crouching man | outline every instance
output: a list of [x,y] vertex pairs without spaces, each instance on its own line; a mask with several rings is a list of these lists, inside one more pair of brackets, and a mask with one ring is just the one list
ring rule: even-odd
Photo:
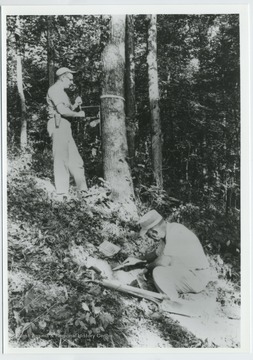
[[167,294],[171,300],[177,300],[180,293],[197,293],[203,291],[210,280],[209,263],[199,240],[195,234],[183,225],[178,223],[167,223],[157,211],[151,210],[138,221],[141,227],[140,236],[147,235],[156,241],[160,240],[159,246],[152,252],[146,253],[145,258],[148,263],[147,267],[152,270],[153,278],[155,285],[159,292]]

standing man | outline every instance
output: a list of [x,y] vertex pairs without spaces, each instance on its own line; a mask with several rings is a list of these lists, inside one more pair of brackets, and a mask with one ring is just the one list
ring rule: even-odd
[[86,117],[84,111],[77,112],[73,111],[83,103],[80,97],[76,98],[74,105],[72,105],[68,96],[65,90],[71,87],[73,83],[73,74],[75,72],[63,67],[56,71],[57,80],[55,84],[50,87],[47,94],[47,98],[49,118],[47,129],[50,137],[52,137],[53,145],[54,171],[54,176],[56,192],[60,199],[68,195],[69,189],[69,175],[71,174],[74,178],[78,191],[87,190],[83,161],[79,153],[72,135],[70,119],[75,117],[82,118]]
[[151,210],[138,221],[141,227],[140,236],[147,235],[156,241],[160,239],[160,244],[158,248],[150,253],[146,253],[145,258],[148,263],[147,267],[153,270],[153,279],[158,291],[167,294],[173,300],[177,300],[180,293],[197,293],[203,291],[210,280],[210,276],[209,263],[199,240],[195,234],[183,225],[178,223],[167,223],[157,211]]

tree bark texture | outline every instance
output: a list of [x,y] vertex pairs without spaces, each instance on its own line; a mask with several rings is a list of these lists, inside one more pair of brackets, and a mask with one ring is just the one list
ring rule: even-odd
[[22,57],[21,40],[20,42],[21,34],[21,30],[20,19],[17,15],[16,24],[15,36],[16,40],[16,50],[17,72],[17,85],[21,106],[21,125],[20,142],[20,146],[23,151],[27,145],[27,126],[26,109],[26,105],[24,91],[23,80],[22,61]]
[[53,37],[52,39],[53,33],[53,16],[47,16],[47,46],[48,66],[48,73],[49,87],[53,85],[54,83],[54,56]]
[[127,15],[126,18],[126,118],[127,136],[129,156],[129,162],[132,169],[134,165],[135,153],[135,146],[136,124],[136,120],[135,116],[136,112],[135,93],[135,65],[134,42],[134,15]]
[[105,48],[102,55],[103,76],[102,83],[101,109],[102,119],[102,144],[104,172],[105,180],[108,181],[112,189],[112,195],[114,200],[130,200],[134,198],[134,191],[129,166],[127,161],[128,153],[125,118],[124,89],[125,63],[125,16],[112,16],[111,21],[111,34],[109,42]]
[[148,55],[147,60],[148,64],[149,86],[149,91],[150,109],[151,115],[152,137],[152,162],[154,178],[156,185],[161,188],[163,187],[162,164],[162,141],[161,122],[160,118],[159,97],[158,77],[157,60],[157,36],[156,15],[151,15],[150,20],[148,34]]

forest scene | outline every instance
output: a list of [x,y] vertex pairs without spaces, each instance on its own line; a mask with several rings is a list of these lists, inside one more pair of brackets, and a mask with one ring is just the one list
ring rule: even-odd
[[[240,190],[240,28],[239,14],[181,15],[158,14],[154,15],[66,15],[6,16],[6,99],[7,156],[8,270],[8,346],[15,348],[240,348],[241,287]],[[166,307],[150,277],[139,278],[140,270],[134,263],[115,272],[129,257],[138,258],[155,244],[148,237],[140,238],[138,219],[153,208],[167,221],[183,224],[196,234],[209,261],[212,277],[204,291],[180,295],[183,306],[168,302]],[[69,196],[60,202],[55,195],[52,142],[47,130],[48,113],[47,90],[56,82],[56,70],[63,67],[75,70],[73,87],[66,91],[72,102],[79,95],[83,101],[79,110],[85,112],[85,118],[72,118],[71,125],[73,136],[83,161],[88,189],[80,196],[71,177]],[[121,290],[112,286],[116,280],[122,285]],[[116,252],[109,255],[107,246]]]

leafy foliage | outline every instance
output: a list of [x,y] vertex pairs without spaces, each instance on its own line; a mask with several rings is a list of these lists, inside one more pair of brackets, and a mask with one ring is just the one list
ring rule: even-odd
[[[160,85],[160,106],[164,140],[163,151],[163,168],[165,189],[170,195],[184,202],[209,203],[227,212],[240,206],[240,119],[239,20],[237,15],[158,15],[158,60]],[[79,95],[83,98],[85,105],[100,105],[101,53],[109,35],[108,26],[109,16],[52,16],[53,30],[50,34],[53,45],[53,59],[55,67],[66,66],[78,69],[79,72],[75,79]],[[27,111],[29,139],[37,152],[41,152],[44,144],[49,144],[46,128],[45,96],[48,88],[47,67],[47,16],[21,16],[21,40],[24,54],[23,58],[24,82]],[[136,137],[136,156],[133,174],[135,185],[152,186],[151,146],[147,64],[147,39],[148,19],[146,15],[135,16],[136,116],[139,132]],[[7,22],[8,37],[7,42],[8,139],[10,143],[18,143],[20,134],[20,107],[18,103],[15,74],[15,17],[8,15]],[[79,121],[73,123],[74,135],[86,165],[87,176],[92,184],[102,175],[101,135],[98,127],[92,130]],[[94,111],[87,110],[87,116],[94,116]]]

